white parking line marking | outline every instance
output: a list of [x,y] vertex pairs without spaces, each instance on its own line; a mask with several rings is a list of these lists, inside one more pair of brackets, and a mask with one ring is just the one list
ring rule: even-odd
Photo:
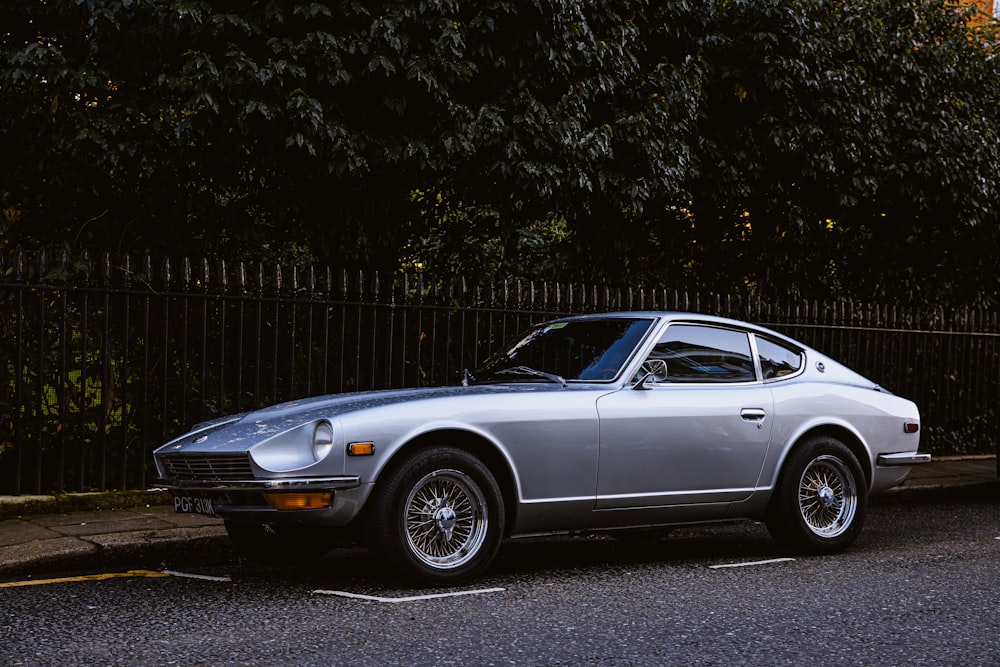
[[355,599],[385,603],[398,603],[418,601],[441,598],[483,594],[499,592],[503,592],[505,588],[490,588],[488,589],[482,589],[445,593],[400,597],[390,597],[372,596],[341,591],[329,590],[315,590],[311,592],[314,594],[330,595]]
[[711,569],[734,568],[778,563],[783,562],[794,561],[795,558],[780,558],[749,562],[714,565],[708,567]]
[[223,582],[231,582],[231,577],[226,577],[185,573],[169,570],[162,570],[161,572],[166,575],[177,577],[210,581]]

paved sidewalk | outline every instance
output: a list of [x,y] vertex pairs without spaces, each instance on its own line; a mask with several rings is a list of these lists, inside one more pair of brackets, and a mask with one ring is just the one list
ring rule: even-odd
[[[99,509],[61,514],[27,515],[0,521],[0,581],[12,577],[81,569],[96,570],[132,560],[155,563],[171,553],[180,550],[217,549],[229,544],[221,519],[187,514],[176,514],[170,504],[153,506],[122,509]],[[0,502],[11,502],[4,497]]]
[[[1000,467],[995,456],[952,457],[944,457],[932,460],[929,464],[914,466],[907,480],[900,486],[892,489],[875,499],[881,498],[885,500],[913,495],[924,497],[938,492],[947,495],[975,492],[980,486],[985,493],[983,497],[1000,500]],[[996,495],[990,496],[991,491]]]
[[[155,562],[179,550],[207,551],[231,548],[221,520],[197,515],[176,514],[163,491],[118,493],[74,494],[67,496],[0,496],[0,581],[59,572],[84,570],[93,571],[122,564]],[[874,504],[899,502],[970,501],[1000,502],[1000,480],[994,455],[940,459],[914,468],[905,484],[872,499]]]

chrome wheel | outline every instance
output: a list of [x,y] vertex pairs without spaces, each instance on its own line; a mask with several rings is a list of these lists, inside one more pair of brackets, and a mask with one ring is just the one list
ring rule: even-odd
[[836,553],[846,548],[855,540],[863,525],[867,506],[866,476],[857,457],[843,442],[827,435],[817,435],[802,441],[787,457],[774,489],[770,504],[764,518],[768,529],[780,544],[796,553],[817,555]]
[[846,464],[836,456],[824,455],[816,458],[807,465],[801,476],[798,488],[798,504],[801,515],[808,529],[818,536],[828,538],[839,536],[851,527],[858,505],[858,494],[854,476]]
[[426,565],[438,569],[449,569],[461,567],[476,557],[486,539],[489,526],[488,504],[482,490],[470,476],[458,470],[449,469],[434,471],[424,476],[413,486],[404,503],[403,527],[407,542],[414,556]]
[[394,463],[377,483],[365,527],[367,542],[375,555],[385,561],[390,571],[409,579],[434,585],[455,585],[471,579],[489,567],[499,550],[504,533],[505,509],[503,494],[492,471],[477,456],[456,447],[444,445],[418,449]]

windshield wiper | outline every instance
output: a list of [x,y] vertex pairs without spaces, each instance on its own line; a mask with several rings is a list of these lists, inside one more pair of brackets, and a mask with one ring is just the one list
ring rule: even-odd
[[549,381],[561,384],[564,387],[568,386],[566,380],[559,375],[538,370],[524,365],[520,365],[499,370],[492,373],[495,375],[509,374],[528,375],[545,379]]

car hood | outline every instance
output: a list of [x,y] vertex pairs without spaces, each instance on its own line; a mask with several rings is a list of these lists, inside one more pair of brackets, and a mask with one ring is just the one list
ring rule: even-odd
[[506,384],[404,389],[346,393],[306,398],[278,404],[250,412],[232,415],[200,423],[189,432],[158,448],[157,453],[189,451],[212,452],[239,452],[246,451],[271,437],[315,420],[324,419],[334,420],[345,413],[385,407],[398,404],[481,395],[566,391],[593,385],[572,385],[566,389],[554,383]]

